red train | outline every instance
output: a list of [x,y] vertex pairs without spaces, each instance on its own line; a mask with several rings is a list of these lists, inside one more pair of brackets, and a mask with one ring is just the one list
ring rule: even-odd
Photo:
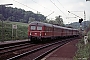
[[35,42],[36,41],[46,41],[48,39],[49,40],[50,39],[54,39],[52,40],[59,38],[72,37],[79,36],[79,31],[76,29],[69,28],[55,25],[50,24],[41,22],[33,21],[35,22],[31,22],[29,25],[28,30],[28,37],[31,41]]

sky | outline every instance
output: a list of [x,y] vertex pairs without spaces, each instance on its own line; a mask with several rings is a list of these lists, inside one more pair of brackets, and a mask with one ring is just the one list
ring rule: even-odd
[[[63,18],[64,23],[66,24],[76,22],[78,22],[80,18],[87,19],[83,21],[90,20],[90,6],[89,8],[90,4],[90,1],[82,0],[1,0],[0,3],[1,4],[13,4],[13,5],[9,7],[15,7],[23,9],[26,11],[31,11],[35,13],[37,13],[37,11],[41,14],[48,17],[47,18],[47,19],[51,19],[54,20],[56,16],[59,16],[60,14],[61,18]],[[84,16],[84,12],[85,10],[85,14]],[[71,13],[68,12],[69,10],[70,12]]]

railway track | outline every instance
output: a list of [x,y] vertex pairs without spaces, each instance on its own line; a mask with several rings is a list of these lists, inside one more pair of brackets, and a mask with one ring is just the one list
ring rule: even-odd
[[[33,60],[34,59],[35,60],[40,59],[49,53],[61,46],[71,40],[73,39],[66,39],[64,40],[53,43],[37,44],[34,44],[28,43],[16,45],[2,48],[0,48],[0,60],[16,60],[14,59],[18,60],[16,59],[20,60],[23,60],[24,57],[24,60]],[[29,57],[31,58],[27,59],[29,55]],[[63,42],[64,42],[64,43],[63,44]]]
[[21,60],[39,60],[44,57],[44,56],[48,54],[59,47],[70,41],[71,40],[66,39],[68,40],[59,41],[54,43],[49,44],[51,43],[44,45],[42,45],[36,48],[36,47],[30,50],[23,53],[21,53],[17,55],[7,59],[8,60],[16,60],[14,59]]
[[23,49],[34,46],[36,44],[31,44],[30,46],[30,42],[28,46],[28,43],[26,46],[26,44],[13,46],[13,48],[11,47],[12,48],[8,47],[8,48],[1,51],[0,54],[3,54],[15,51],[22,49]]
[[1,44],[0,46],[0,50],[5,49],[11,46],[15,46],[16,45],[29,43],[29,41],[12,41],[10,42],[12,43],[8,42],[5,44]]
[[12,46],[4,47],[0,48],[0,51],[8,49],[17,47],[29,44],[31,43],[24,43],[26,44],[21,44]]
[[35,46],[33,47],[38,46],[36,44],[32,44],[28,43],[30,44],[25,44],[17,45],[10,47],[4,48],[6,49],[3,48],[1,49],[0,54],[0,60],[5,60],[20,53],[22,52],[18,52],[22,50],[23,53],[24,49],[25,49]]

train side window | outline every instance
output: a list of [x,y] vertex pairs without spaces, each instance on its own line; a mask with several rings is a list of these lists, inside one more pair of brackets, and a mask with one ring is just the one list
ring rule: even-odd
[[42,30],[42,27],[38,26],[37,25],[37,30]]
[[45,26],[45,31],[47,31],[47,28]]
[[49,31],[51,31],[51,28],[49,26]]
[[36,26],[31,26],[31,30],[35,30],[36,28]]

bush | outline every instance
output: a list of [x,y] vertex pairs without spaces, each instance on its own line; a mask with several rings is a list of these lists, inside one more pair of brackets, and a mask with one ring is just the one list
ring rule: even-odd
[[90,43],[90,32],[88,32],[87,36],[88,34],[88,40]]
[[[13,23],[7,23],[5,22],[3,23],[3,39],[4,39],[4,41],[7,41],[7,40],[20,40],[20,39],[27,39],[27,31],[28,31],[28,25],[26,25],[22,23],[22,24],[21,23],[17,23],[17,26],[18,27],[17,30],[16,29],[13,29],[13,37],[12,37],[12,25]],[[2,40],[2,25],[0,21],[0,42]],[[23,26],[22,25],[23,24]],[[15,24],[15,23],[14,23]],[[21,24],[21,25],[20,25]],[[17,32],[17,33],[16,33]]]

